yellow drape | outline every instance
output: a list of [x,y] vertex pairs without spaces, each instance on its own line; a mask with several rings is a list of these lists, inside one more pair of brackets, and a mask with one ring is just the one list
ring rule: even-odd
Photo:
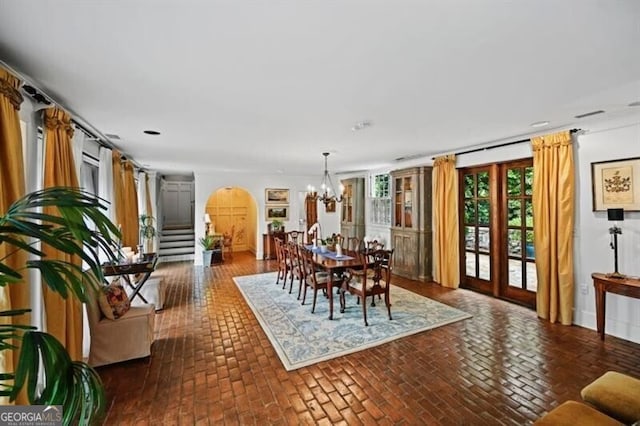
[[[121,231],[126,219],[125,218],[125,208],[124,194],[123,175],[121,162],[122,162],[121,154],[118,150],[113,150],[112,153],[113,181],[113,186],[114,196],[113,205],[115,209],[115,215],[117,224]],[[124,243],[123,246],[127,246]]]
[[459,256],[458,187],[458,178],[455,166],[455,155],[447,155],[435,159],[433,170],[433,195],[434,237],[433,252],[435,272],[434,270],[434,279],[443,286],[453,288],[458,288],[460,281]]
[[124,165],[123,184],[123,189],[124,211],[122,227],[123,237],[123,245],[134,248],[140,243],[139,226],[138,201],[133,168],[133,164],[129,161],[125,161]]
[[[5,214],[10,204],[25,194],[25,183],[23,163],[22,141],[18,111],[23,100],[19,90],[21,81],[1,67],[0,70],[0,213]],[[24,277],[21,282],[0,288],[0,310],[7,310],[30,307],[28,281],[25,271],[21,271]],[[12,247],[2,243],[0,247],[0,261],[4,264],[14,269],[20,269],[26,264],[26,254],[22,251],[16,253],[4,260],[8,253],[13,251]],[[0,351],[0,373],[13,372],[19,355],[18,351],[6,351]],[[29,315],[24,315],[13,319],[14,323],[29,324],[30,320]],[[0,405],[8,405],[8,398],[0,397]],[[22,396],[17,399],[17,404],[24,404],[28,402]]]
[[[45,109],[45,153],[44,184],[45,188],[60,186],[79,188],[73,156],[72,142],[73,130],[69,114],[57,108]],[[73,360],[82,360],[82,304],[74,297],[68,297],[66,300],[43,284],[43,291],[47,322],[47,331],[59,340],[66,349]],[[81,259],[58,251],[48,246],[42,247],[48,259],[57,259],[81,265]],[[45,213],[55,215],[59,214],[55,207],[44,208]]]
[[[317,202],[315,198],[311,195],[307,195],[305,199],[306,227],[306,231],[308,231],[310,227],[314,225],[317,221],[317,215],[318,217],[317,208]],[[306,232],[305,233],[307,242],[311,242],[311,236]]]
[[151,199],[150,189],[149,182],[149,178],[148,174],[145,174],[145,188],[146,198],[145,202],[146,208],[146,214],[153,217],[153,209]]
[[537,296],[537,312],[539,317],[567,325],[572,324],[572,313],[574,297],[573,242],[575,180],[573,149],[570,133],[566,131],[532,139],[534,175],[532,201],[533,201],[534,239],[538,285]]

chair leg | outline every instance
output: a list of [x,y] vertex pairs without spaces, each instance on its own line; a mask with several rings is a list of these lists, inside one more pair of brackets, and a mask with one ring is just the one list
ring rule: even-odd
[[392,320],[391,309],[390,296],[387,291],[387,293],[385,293],[385,303],[387,307],[388,312],[389,320]]
[[314,292],[313,301],[312,309],[311,313],[314,313],[316,304],[317,294],[317,288],[314,288]]
[[297,300],[300,300],[300,298],[302,290],[303,285],[305,285],[303,279],[300,279],[299,287],[297,296]]
[[302,301],[301,305],[304,305],[306,298],[307,287],[308,287],[306,283],[305,282],[304,287],[302,299]]
[[363,313],[364,318],[365,326],[368,326],[367,318],[366,305],[366,296],[363,296],[363,301],[362,305]]

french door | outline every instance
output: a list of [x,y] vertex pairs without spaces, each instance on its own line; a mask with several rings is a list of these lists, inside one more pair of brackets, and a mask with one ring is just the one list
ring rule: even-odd
[[534,307],[537,282],[533,244],[534,231],[532,198],[533,168],[531,159],[460,169],[460,179],[461,267],[461,286]]

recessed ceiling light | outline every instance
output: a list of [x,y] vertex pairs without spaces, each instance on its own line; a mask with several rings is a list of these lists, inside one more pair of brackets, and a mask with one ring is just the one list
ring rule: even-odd
[[160,133],[159,131],[151,130],[144,130],[143,133],[150,135],[160,135]]
[[630,103],[627,105],[630,107],[636,107],[640,106],[640,101],[635,101]]
[[540,122],[535,122],[530,125],[532,127],[543,127],[549,125],[549,121],[538,121]]
[[370,121],[366,120],[365,120],[355,123],[355,124],[351,129],[352,131],[356,131],[364,129],[373,125],[372,124]]

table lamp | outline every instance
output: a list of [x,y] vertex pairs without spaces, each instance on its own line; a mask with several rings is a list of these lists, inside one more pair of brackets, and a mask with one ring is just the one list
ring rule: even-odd
[[608,220],[614,222],[613,226],[609,228],[609,233],[611,237],[610,247],[614,250],[614,272],[606,275],[613,278],[624,278],[625,276],[619,273],[618,268],[618,241],[617,237],[622,234],[622,230],[617,225],[617,221],[624,221],[624,210],[621,208],[611,208],[607,210]]
[[205,213],[204,217],[204,221],[206,229],[205,233],[208,235],[210,234],[209,230],[210,230],[211,219],[210,214],[206,213]]

